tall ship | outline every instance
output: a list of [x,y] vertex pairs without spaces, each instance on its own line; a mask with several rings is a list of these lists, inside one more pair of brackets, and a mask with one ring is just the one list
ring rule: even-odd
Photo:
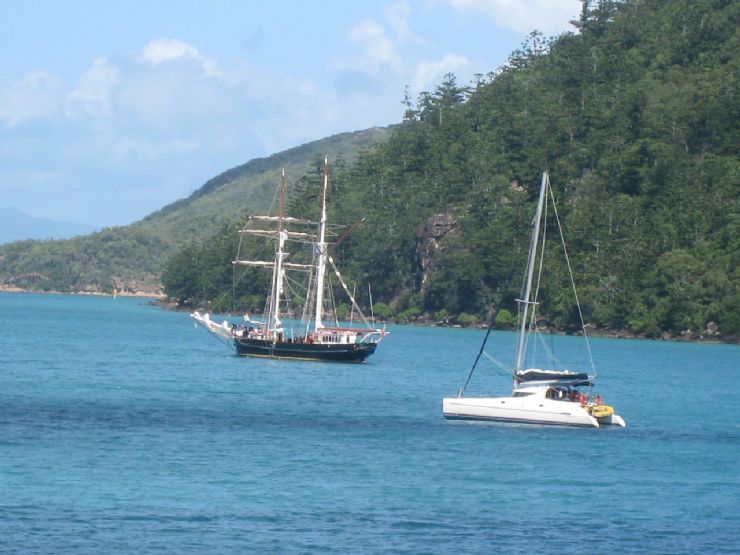
[[[266,261],[241,258],[239,252],[232,264],[236,267],[243,266],[261,268],[272,273],[270,289],[262,319],[253,319],[247,314],[239,325],[225,320],[219,323],[211,319],[208,313],[195,312],[190,315],[196,323],[235,349],[237,354],[247,356],[334,362],[362,362],[375,352],[380,342],[388,333],[384,328],[375,327],[364,315],[331,256],[331,245],[328,240],[327,198],[329,185],[328,160],[324,160],[319,222],[291,217],[286,214],[286,186],[284,169],[280,179],[278,216],[258,215],[250,217],[250,227],[239,232],[244,235],[256,236],[274,242],[274,258]],[[342,326],[333,309],[334,290],[329,282],[330,269],[351,303],[351,322]],[[292,254],[293,246],[300,250],[310,249],[310,260],[301,260]],[[297,296],[302,308],[299,320],[292,307]],[[306,285],[299,294],[294,294],[297,282]],[[355,313],[363,325],[354,325]]]
[[[446,419],[469,420],[480,420],[532,424],[543,424],[581,427],[626,426],[625,420],[615,412],[614,407],[605,403],[601,395],[594,392],[596,373],[571,269],[549,179],[548,173],[544,171],[540,188],[537,207],[532,226],[532,233],[522,298],[516,299],[519,304],[519,330],[516,354],[512,371],[513,387],[511,395],[496,397],[465,397],[465,390],[482,355],[491,329],[487,332],[468,377],[456,396],[443,398],[443,414]],[[537,325],[537,307],[544,259],[546,207],[550,198],[566,260],[576,305],[581,319],[581,326],[590,365],[591,373],[562,368],[549,369],[529,366],[527,360],[533,358],[535,348],[542,338]]]

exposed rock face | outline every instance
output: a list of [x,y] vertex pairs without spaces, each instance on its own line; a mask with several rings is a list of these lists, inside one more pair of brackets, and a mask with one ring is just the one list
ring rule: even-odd
[[421,283],[422,289],[427,282],[428,276],[432,268],[435,254],[440,248],[443,237],[457,227],[457,218],[450,212],[442,214],[437,214],[429,218],[423,225],[418,228],[416,235],[416,253],[417,263],[422,272],[422,278]]

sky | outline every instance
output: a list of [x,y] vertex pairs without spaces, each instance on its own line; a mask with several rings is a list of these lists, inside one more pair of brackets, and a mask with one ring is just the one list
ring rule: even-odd
[[269,0],[125,0],[0,0],[0,206],[18,209],[32,216],[103,227],[129,224],[197,190],[205,181],[236,165],[334,134],[397,123],[402,119],[405,88],[414,102],[421,91],[433,91],[446,73],[453,73],[461,86],[500,67],[533,29],[550,36],[574,30],[569,23],[580,11],[580,0]]

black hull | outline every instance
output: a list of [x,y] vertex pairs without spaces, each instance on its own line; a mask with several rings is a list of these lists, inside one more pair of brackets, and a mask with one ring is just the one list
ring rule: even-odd
[[254,339],[234,338],[234,345],[238,355],[273,358],[336,362],[362,362],[376,351],[377,343],[327,344],[288,342],[276,342]]

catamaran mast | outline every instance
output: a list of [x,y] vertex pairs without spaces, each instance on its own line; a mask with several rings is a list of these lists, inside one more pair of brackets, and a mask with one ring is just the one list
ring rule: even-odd
[[527,278],[524,299],[517,299],[517,302],[523,303],[522,315],[519,334],[516,360],[514,368],[515,372],[521,371],[526,347],[526,332],[530,311],[530,305],[537,304],[530,299],[531,295],[533,276],[536,259],[536,254],[539,237],[540,222],[546,194],[546,190],[549,184],[548,173],[544,171],[542,179],[536,214],[534,220],[527,271]]
[[326,205],[328,186],[328,157],[325,157],[323,179],[322,199],[321,208],[321,216],[319,226],[319,237],[316,246],[316,253],[318,257],[316,270],[317,272],[316,289],[315,320],[315,331],[323,327],[322,318],[324,287],[324,280],[326,268],[327,254],[327,245],[325,240],[327,219],[327,209]]

